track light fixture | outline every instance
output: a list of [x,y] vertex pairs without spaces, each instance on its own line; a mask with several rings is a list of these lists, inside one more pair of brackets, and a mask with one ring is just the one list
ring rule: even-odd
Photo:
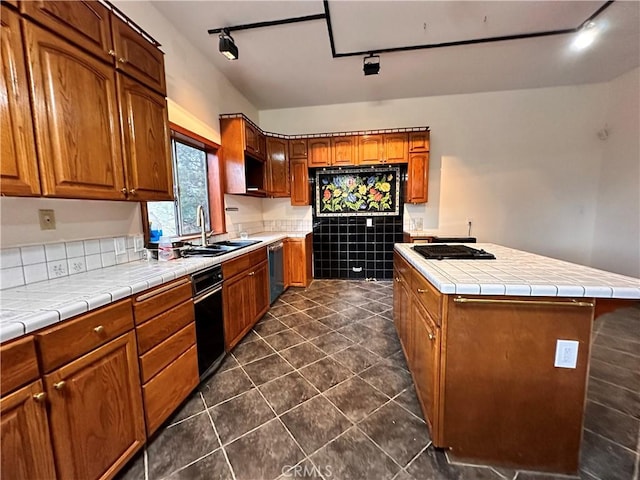
[[234,60],[238,59],[239,55],[238,47],[235,44],[233,39],[230,34],[229,30],[225,28],[219,35],[219,52],[223,55],[230,60]]
[[363,70],[365,76],[378,74],[380,69],[380,57],[372,53],[365,57],[364,56],[363,65]]

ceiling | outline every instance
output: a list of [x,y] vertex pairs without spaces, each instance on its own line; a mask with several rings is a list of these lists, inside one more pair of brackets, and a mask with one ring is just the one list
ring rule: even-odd
[[[328,104],[567,85],[608,81],[640,65],[640,2],[620,0],[614,2],[595,19],[599,34],[592,46],[578,52],[572,46],[576,33],[387,53],[380,53],[380,75],[363,76],[363,55],[333,58],[326,19],[231,32],[240,53],[238,60],[230,61],[218,53],[218,36],[206,33],[209,29],[324,13],[324,3],[318,0],[296,1],[177,1],[152,2],[176,27],[189,40],[260,110]],[[442,43],[577,28],[603,5],[604,1],[349,1],[329,0],[328,4],[336,53],[372,51],[389,48]]]

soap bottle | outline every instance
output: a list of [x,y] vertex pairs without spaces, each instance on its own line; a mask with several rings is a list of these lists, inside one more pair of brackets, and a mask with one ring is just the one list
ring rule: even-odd
[[162,236],[159,241],[158,252],[158,261],[167,261],[173,259],[173,246],[170,238],[166,236]]

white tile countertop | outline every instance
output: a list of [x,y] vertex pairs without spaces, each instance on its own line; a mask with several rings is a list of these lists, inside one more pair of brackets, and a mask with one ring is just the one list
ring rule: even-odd
[[156,260],[132,262],[61,278],[49,280],[0,291],[0,342],[15,338],[80,314],[100,307],[183,276],[223,262],[286,238],[304,237],[308,232],[266,232],[249,237],[250,240],[258,240],[262,242],[218,257],[209,257],[195,256],[162,262]]
[[442,293],[449,294],[534,296],[611,298],[624,299],[640,299],[640,279],[621,275],[498,245],[485,243],[465,244],[471,248],[482,249],[495,255],[496,260],[427,260],[413,250],[414,244],[396,244],[395,249]]

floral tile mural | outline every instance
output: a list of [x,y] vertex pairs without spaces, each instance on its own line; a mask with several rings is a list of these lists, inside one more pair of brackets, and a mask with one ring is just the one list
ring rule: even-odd
[[370,168],[337,170],[316,170],[316,216],[366,216],[399,215],[399,186],[400,172],[398,167],[388,167],[384,169],[374,169]]

